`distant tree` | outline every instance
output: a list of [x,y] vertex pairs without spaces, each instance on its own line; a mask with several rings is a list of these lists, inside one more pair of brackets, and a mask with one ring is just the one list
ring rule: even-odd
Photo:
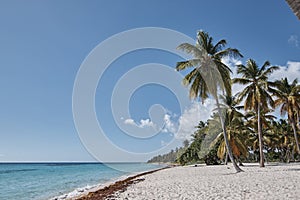
[[183,141],[183,145],[185,149],[186,148],[189,146],[189,141],[187,139]]

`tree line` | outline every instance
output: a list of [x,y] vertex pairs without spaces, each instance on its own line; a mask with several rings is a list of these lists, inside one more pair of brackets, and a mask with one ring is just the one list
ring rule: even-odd
[[[222,162],[227,163],[228,159],[232,162],[237,172],[242,171],[237,162],[241,165],[243,161],[259,160],[260,166],[264,168],[264,163],[266,159],[277,160],[287,162],[298,159],[300,154],[299,139],[299,135],[300,127],[299,123],[300,107],[300,86],[297,80],[289,80],[285,77],[279,80],[271,81],[269,78],[272,73],[280,68],[277,66],[272,66],[269,61],[264,62],[260,67],[253,59],[249,59],[245,65],[237,65],[237,70],[238,78],[231,78],[232,71],[221,59],[227,56],[237,58],[243,57],[239,50],[232,48],[225,48],[227,44],[226,40],[221,40],[214,44],[213,39],[207,32],[199,31],[195,45],[185,43],[178,46],[178,49],[192,55],[192,59],[178,62],[175,69],[179,71],[186,70],[190,70],[183,80],[183,84],[189,88],[190,98],[198,100],[204,103],[206,99],[211,98],[215,99],[216,107],[210,119],[206,122],[200,122],[197,127],[197,131],[193,134],[191,143],[187,146],[181,148],[181,151],[173,151],[172,155],[173,161],[176,152],[176,157],[175,161],[183,164],[204,161],[208,164],[216,164]],[[233,84],[244,85],[243,89],[236,94],[232,94],[232,88]],[[279,108],[282,120],[272,115],[275,108]],[[210,141],[209,145],[202,142]],[[206,138],[216,136],[215,138]]]

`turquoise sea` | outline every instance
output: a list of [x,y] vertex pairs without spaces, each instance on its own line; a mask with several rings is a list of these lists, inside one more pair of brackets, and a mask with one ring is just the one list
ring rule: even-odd
[[[93,187],[96,185],[110,181],[122,176],[144,171],[146,171],[163,167],[162,165],[149,164],[143,163],[116,163],[107,165],[98,163],[0,163],[0,199],[10,200],[11,199],[15,200],[48,199],[70,193],[74,194]],[[124,169],[123,171],[115,170],[114,166],[119,169]]]

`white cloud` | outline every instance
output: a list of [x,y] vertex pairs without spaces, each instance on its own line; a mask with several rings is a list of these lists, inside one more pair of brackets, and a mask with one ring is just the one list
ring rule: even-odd
[[291,35],[288,40],[288,43],[297,47],[299,47],[299,43],[298,36],[296,35]]
[[[184,111],[180,117],[176,117],[176,115],[166,114],[164,116],[164,125],[160,132],[164,133],[169,133],[175,136],[176,139],[181,140],[190,139],[192,135],[196,129],[195,127],[200,121],[206,121],[211,115],[214,108],[215,104],[213,99],[207,99],[204,104],[195,101],[191,103],[191,105],[186,109]],[[127,119],[123,122],[128,125],[135,126],[140,128],[153,127],[157,127],[157,125],[153,123],[150,119],[143,119],[138,123],[131,119]],[[163,141],[161,145],[164,145]]]
[[139,128],[140,126],[140,128],[149,127],[153,127],[154,125],[154,123],[149,119],[144,119],[146,120],[141,119],[140,122]]
[[199,102],[193,102],[189,109],[186,109],[179,119],[179,129],[176,134],[175,137],[178,139],[182,139],[182,140],[186,139],[190,139],[192,134],[193,134],[196,129],[195,127],[199,122],[200,121],[205,121],[210,118],[212,114],[212,110],[215,108],[215,104],[213,99],[207,99],[204,104],[203,104]]
[[136,125],[136,124],[133,119],[128,119],[124,120],[124,123],[127,124],[132,125]]
[[[171,118],[174,117],[176,117],[176,115],[165,114],[163,118],[164,121],[163,126],[162,128],[161,126],[161,131],[165,133],[175,133],[177,129],[177,127],[175,123]],[[129,118],[129,119],[124,120],[124,124],[134,126],[141,128],[145,128],[150,127],[155,128],[153,129],[157,130],[158,125],[154,123],[154,122],[149,119],[142,119],[138,122],[133,121],[135,120]]]
[[167,114],[165,114],[164,117],[164,129],[163,127],[162,132],[169,133],[174,133],[178,130],[177,129],[175,122],[174,123],[171,119],[171,115]]
[[281,80],[279,79],[286,77],[287,77],[289,81],[293,81],[295,78],[299,78],[300,76],[300,62],[296,62],[288,61],[286,66],[280,66],[279,70],[274,71],[274,72],[270,77],[271,80],[273,81],[277,79]]
[[149,119],[141,119],[139,123],[135,122],[134,120],[129,118],[130,119],[125,119],[124,122],[124,124],[136,126],[140,128],[151,127],[155,127],[154,123]]
[[228,66],[228,67],[232,68],[236,66],[237,65],[243,64],[242,63],[242,61],[238,59],[226,56],[227,57],[222,58],[222,62]]

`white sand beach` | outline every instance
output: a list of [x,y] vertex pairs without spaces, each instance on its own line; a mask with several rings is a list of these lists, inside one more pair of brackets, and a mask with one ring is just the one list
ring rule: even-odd
[[144,180],[131,185],[123,192],[117,192],[114,199],[135,199],[139,200],[143,199],[147,200],[152,199],[232,199],[268,199],[273,200],[278,199],[300,199],[300,162],[293,164],[268,164],[265,168],[261,168],[256,164],[246,164],[242,168],[245,172],[236,173],[231,165],[226,166],[222,165],[218,166],[212,166],[198,165],[198,167],[190,166],[169,168],[137,178]]

